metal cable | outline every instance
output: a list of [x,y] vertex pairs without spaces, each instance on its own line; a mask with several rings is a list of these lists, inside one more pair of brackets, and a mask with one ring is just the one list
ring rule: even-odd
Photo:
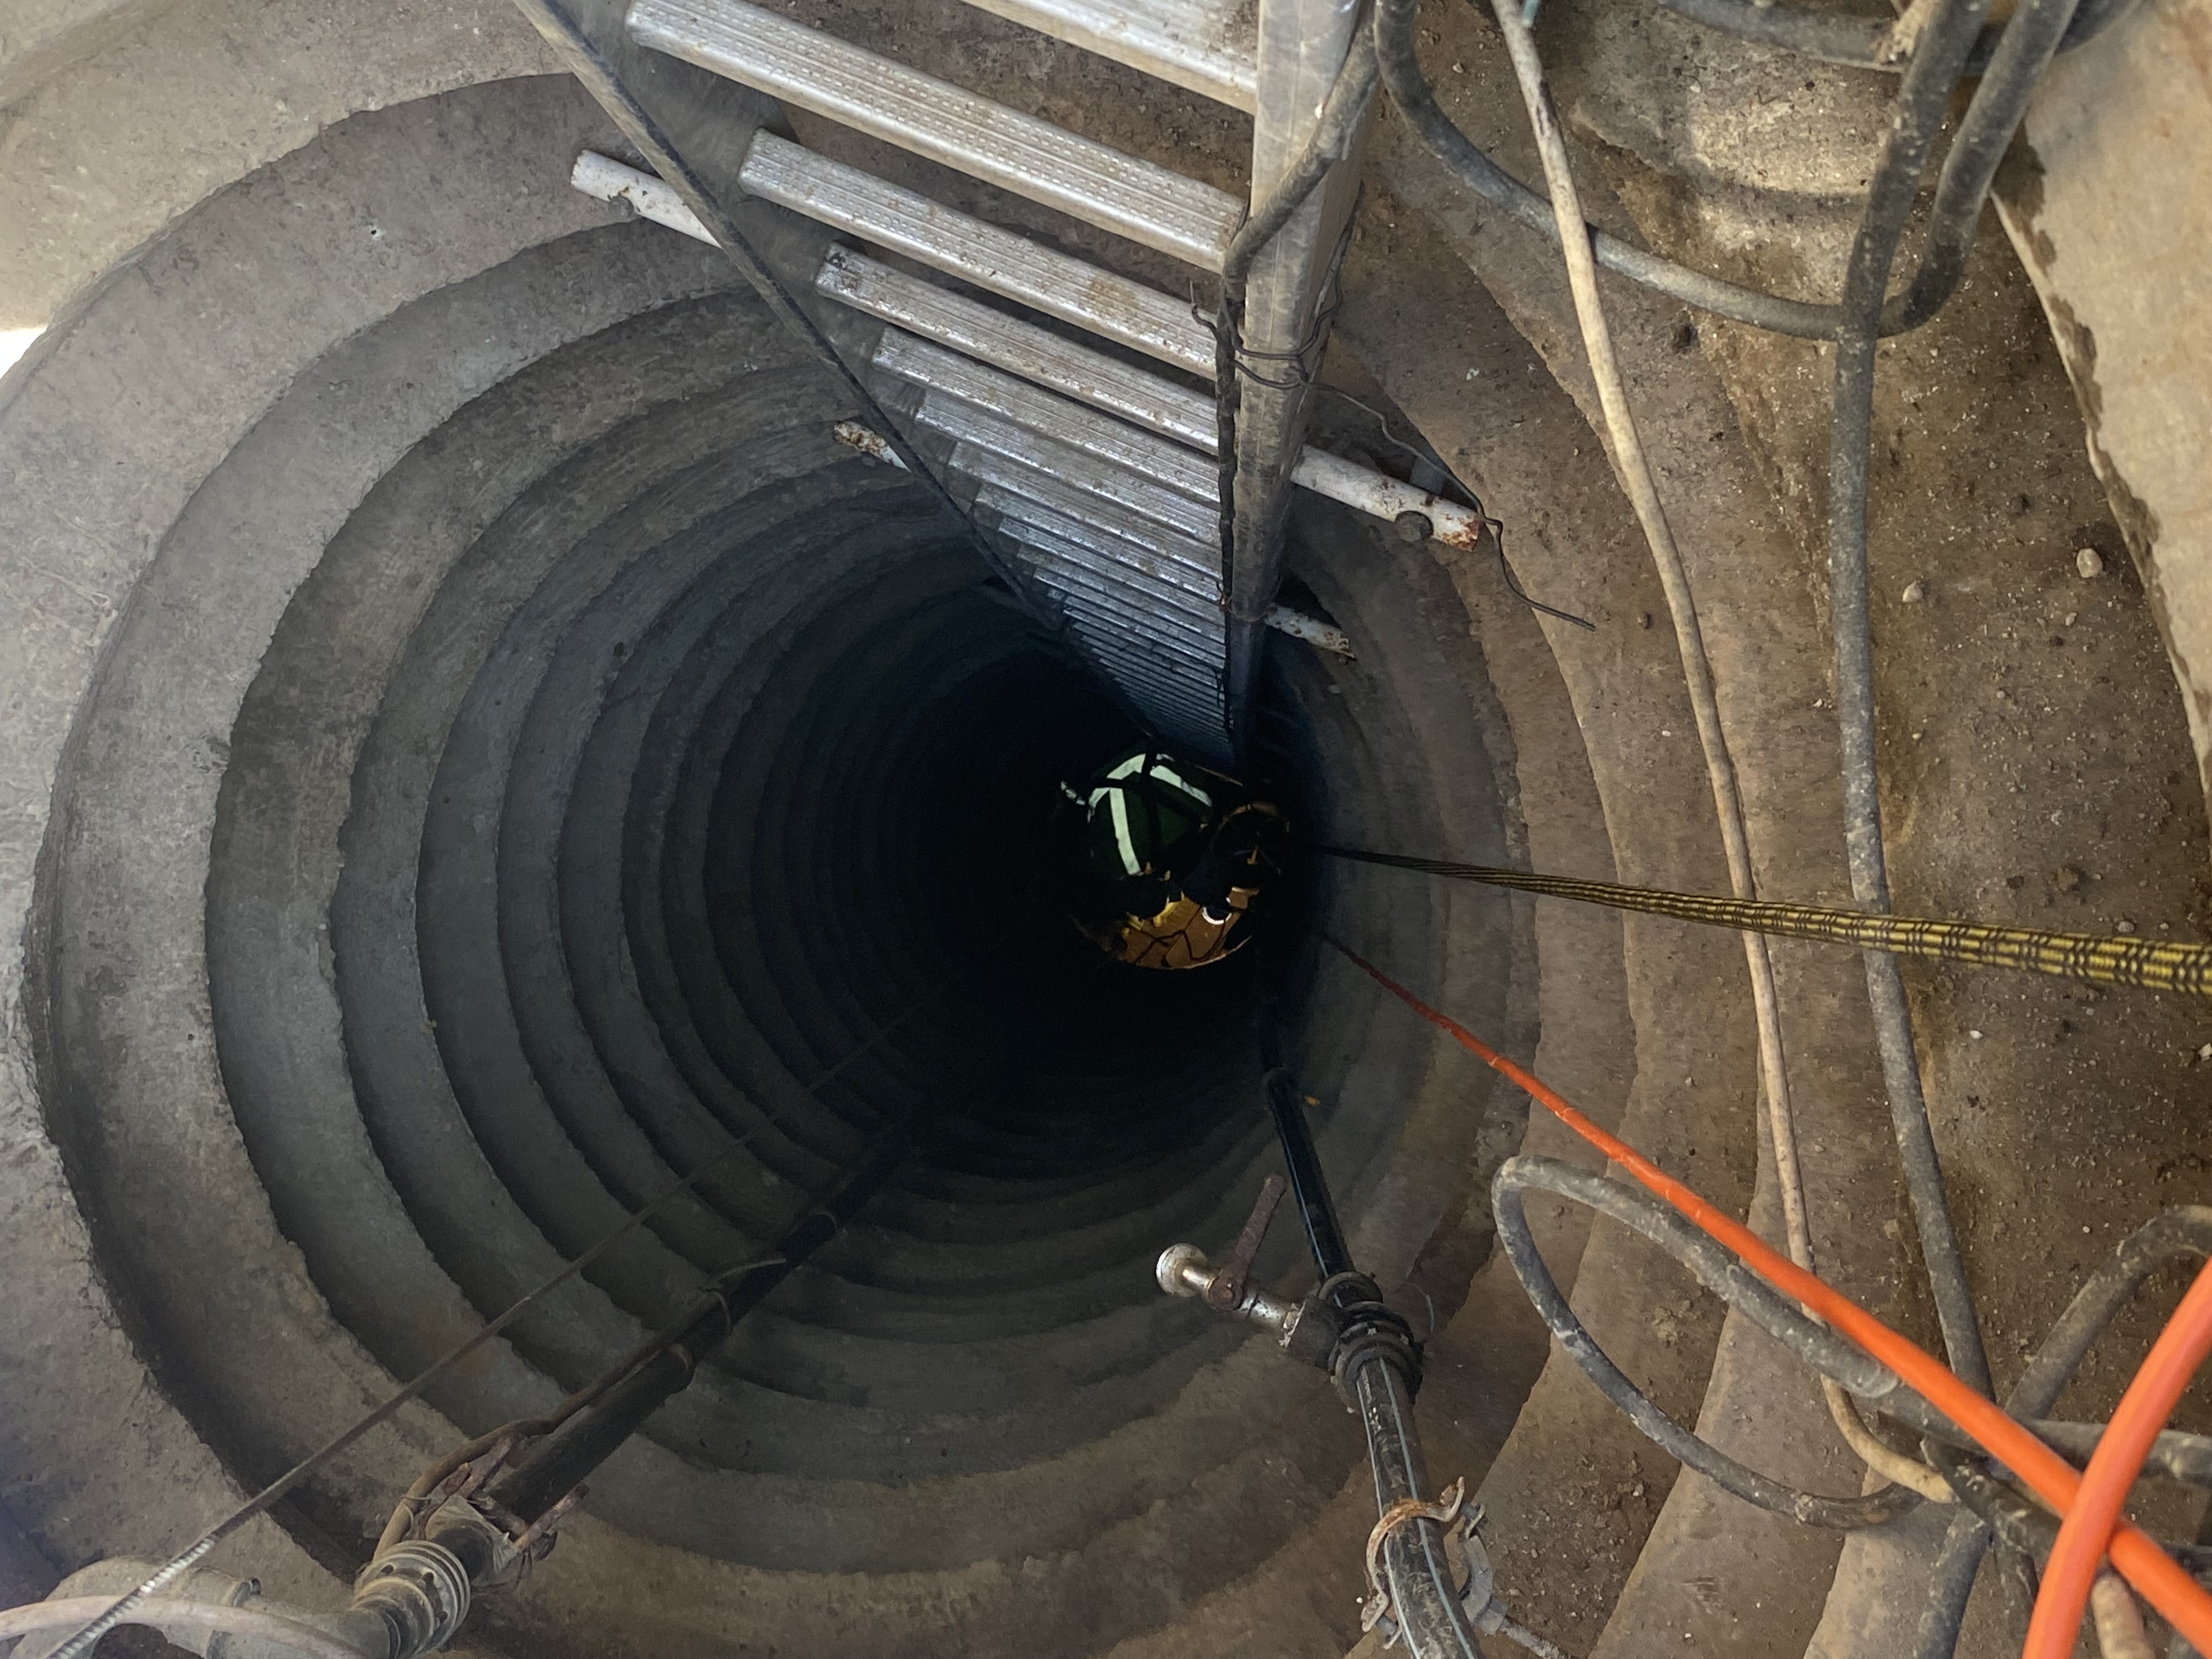
[[[763,1125],[746,1132],[720,1156],[665,1187],[578,1257],[563,1266],[363,1416],[242,1504],[54,1650],[47,1659],[82,1659],[106,1632],[131,1615],[142,1601],[156,1595],[207,1556],[219,1542],[267,1509],[374,1428],[392,1417],[546,1295],[574,1278],[668,1203],[736,1158],[763,1127],[781,1127],[781,1117],[771,1112]],[[946,983],[919,1000],[801,1089],[809,1097],[952,988]],[[505,1430],[481,1438],[487,1447]]]
[[2026,929],[1972,922],[1916,919],[1766,901],[1745,901],[1324,845],[1316,849],[1323,854],[1698,923],[1782,937],[1855,945],[1918,959],[2009,969],[2115,986],[2145,988],[2212,997],[2212,948],[2201,945]]
[[745,1144],[742,1140],[720,1157],[666,1187],[580,1255],[541,1283],[363,1416],[242,1504],[54,1650],[48,1659],[82,1659],[106,1632],[131,1615],[143,1601],[157,1595],[207,1556],[218,1543],[266,1510],[374,1428],[390,1419],[549,1292],[575,1276],[664,1205],[732,1160]]
[[[316,1627],[261,1608],[202,1601],[169,1601],[157,1609],[160,1625],[204,1633],[218,1640],[227,1636],[268,1650],[283,1650],[303,1659],[372,1659],[352,1643]],[[0,1612],[0,1644],[72,1625],[107,1605],[108,1597],[84,1596],[32,1603]],[[118,1622],[155,1623],[156,1611],[117,1613],[110,1607],[102,1633]],[[66,1650],[66,1644],[48,1656],[56,1659]]]

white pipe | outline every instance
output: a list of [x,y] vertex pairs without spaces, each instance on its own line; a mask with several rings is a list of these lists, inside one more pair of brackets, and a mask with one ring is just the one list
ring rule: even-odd
[[579,191],[602,200],[627,202],[639,216],[701,241],[714,243],[716,239],[673,188],[654,174],[633,168],[587,149],[579,154],[569,180]]

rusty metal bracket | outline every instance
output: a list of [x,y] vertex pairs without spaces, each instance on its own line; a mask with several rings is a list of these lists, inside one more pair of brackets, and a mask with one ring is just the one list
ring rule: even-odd
[[1281,1174],[1268,1174],[1226,1261],[1215,1274],[1204,1293],[1205,1304],[1218,1311],[1234,1312],[1243,1298],[1252,1266],[1287,1187]]

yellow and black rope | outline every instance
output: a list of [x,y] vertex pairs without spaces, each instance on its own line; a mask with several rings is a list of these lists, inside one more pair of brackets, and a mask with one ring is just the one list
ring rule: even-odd
[[1328,855],[1769,935],[1850,944],[1911,957],[2008,968],[2097,982],[2212,995],[2212,947],[2198,945],[2033,930],[1976,923],[1872,915],[1858,911],[1695,895],[1427,859],[1323,847]]

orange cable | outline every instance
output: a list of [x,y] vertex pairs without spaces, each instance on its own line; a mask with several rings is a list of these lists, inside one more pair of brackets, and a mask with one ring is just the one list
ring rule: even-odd
[[2123,1396],[2083,1474],[2080,1494],[2066,1513],[2046,1566],[2023,1650],[2023,1659],[2065,1659],[2071,1653],[2090,1589],[2124,1503],[2151,1446],[2212,1346],[2212,1262],[2196,1279]]
[[[2045,1444],[1929,1354],[1818,1278],[1791,1263],[1741,1224],[1586,1117],[1539,1079],[1484,1043],[1461,1024],[1426,1005],[1332,936],[1328,942],[1419,1015],[1528,1093],[1570,1128],[1731,1250],[1778,1289],[1807,1306],[1887,1366],[2017,1475],[2057,1513],[2069,1516],[2084,1477]],[[2114,1565],[2200,1651],[2212,1651],[2212,1599],[2148,1534],[2121,1520],[2114,1531],[2093,1535],[2095,1546],[2108,1544]],[[2123,1494],[2172,1404],[2154,1411],[2154,1395],[2147,1389],[2142,1411],[2153,1425],[2130,1462],[2117,1452],[2112,1462]],[[2077,1600],[2065,1646],[2024,1659],[2063,1658],[2081,1615]],[[2183,1336],[2174,1343],[2172,1364],[2194,1370]],[[2206,1341],[2212,1341],[2212,1304],[2203,1318]],[[2145,1380],[2141,1376],[2122,1404],[2134,1399]],[[2118,1519],[2115,1499],[2104,1525]],[[2153,1358],[2168,1346],[2163,1336]]]

